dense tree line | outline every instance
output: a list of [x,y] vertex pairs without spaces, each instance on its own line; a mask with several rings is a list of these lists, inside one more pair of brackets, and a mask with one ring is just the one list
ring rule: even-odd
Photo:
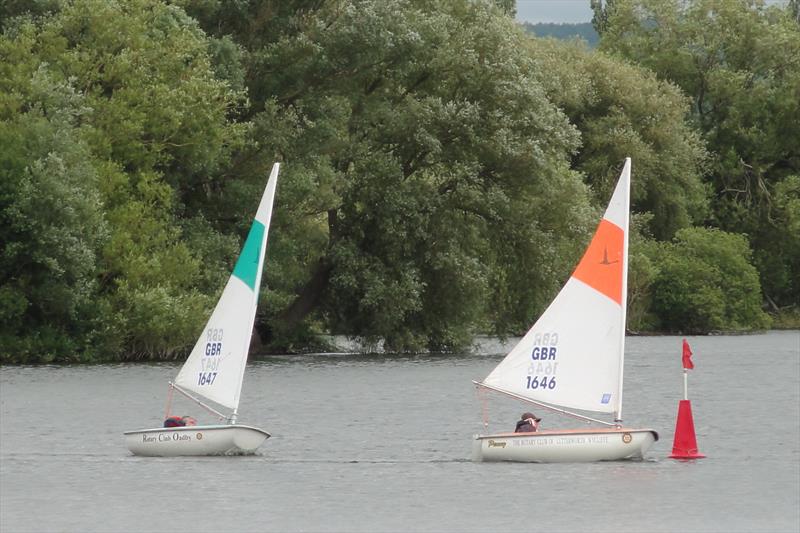
[[765,299],[773,310],[796,308],[800,300],[800,165],[800,12],[796,0],[785,6],[767,6],[760,0],[694,0],[685,4],[661,0],[642,2],[631,0],[607,0],[595,3],[595,22],[602,36],[600,48],[614,55],[641,65],[677,85],[691,100],[691,124],[701,134],[709,153],[705,180],[710,190],[711,211],[704,223],[730,232],[746,235],[753,250],[753,261],[759,272]]
[[581,39],[585,41],[589,47],[595,48],[599,42],[599,36],[591,23],[537,23],[535,24],[524,22],[523,26],[528,33],[541,37],[551,37],[564,40],[575,39]]
[[[770,44],[798,47],[800,31],[790,9],[765,9],[752,2],[722,2],[741,25],[733,36],[719,24],[718,47],[703,51],[691,39],[705,1],[670,16],[673,53],[653,28],[654,17],[673,2],[605,2],[596,12],[603,53],[581,45],[531,38],[513,20],[513,2],[482,0],[306,0],[280,1],[57,0],[4,4],[0,13],[0,332],[3,362],[173,358],[189,349],[230,271],[273,160],[283,161],[256,336],[273,350],[304,350],[319,332],[345,333],[401,351],[462,349],[476,332],[515,334],[525,330],[564,282],[590,236],[626,156],[634,163],[629,328],[636,330],[693,331],[767,328],[763,300],[784,311],[797,303],[800,214],[798,152],[797,55],[770,52]],[[753,25],[751,44],[733,42]],[[759,50],[747,58],[736,46]]]

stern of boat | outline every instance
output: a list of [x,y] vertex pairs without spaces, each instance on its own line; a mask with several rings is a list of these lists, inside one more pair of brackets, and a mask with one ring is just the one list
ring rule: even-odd
[[270,436],[270,434],[260,429],[247,426],[235,426],[237,430],[233,437],[233,443],[237,449],[236,453],[247,454],[253,454]]
[[474,462],[480,462],[483,460],[482,447],[482,443],[479,435],[475,434],[473,437],[471,452],[471,460]]

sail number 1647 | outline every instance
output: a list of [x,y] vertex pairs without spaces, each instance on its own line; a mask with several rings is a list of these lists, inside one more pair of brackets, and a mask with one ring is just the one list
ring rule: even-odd
[[198,379],[198,385],[212,385],[217,375],[217,372],[200,372]]
[[537,376],[526,376],[527,380],[527,389],[546,389],[553,390],[556,386],[556,381],[555,376],[552,377],[544,376],[540,378]]

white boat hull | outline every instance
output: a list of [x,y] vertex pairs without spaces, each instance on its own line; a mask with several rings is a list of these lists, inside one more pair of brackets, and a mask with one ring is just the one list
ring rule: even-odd
[[549,430],[532,433],[508,433],[476,436],[473,442],[472,457],[473,461],[497,461],[550,463],[563,462],[587,462],[641,459],[653,443],[658,440],[658,435],[654,430],[646,429],[610,428],[606,429],[572,430]]
[[271,434],[260,429],[248,426],[235,424],[231,425],[188,426],[167,428],[156,428],[124,432],[126,445],[133,455],[166,457],[181,456],[249,455],[254,453]]

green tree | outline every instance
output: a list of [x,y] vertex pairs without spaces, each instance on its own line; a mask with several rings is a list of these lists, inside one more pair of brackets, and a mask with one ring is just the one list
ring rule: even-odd
[[[797,314],[800,310],[800,257],[800,176],[794,174],[779,182],[774,186],[767,225],[768,230],[762,234],[762,246],[770,252],[760,254],[757,265],[762,278],[772,282],[766,291],[766,298],[771,310],[778,312],[789,311],[792,306]],[[789,294],[798,295],[798,300],[780,300],[781,306],[768,296],[777,292],[777,288],[784,288]]]
[[[74,280],[61,292],[92,301],[99,316],[96,323],[73,312],[72,323],[85,323],[93,333],[88,340],[68,345],[57,357],[89,357],[88,343],[108,355],[120,354],[124,357],[167,357],[186,349],[207,314],[210,301],[232,266],[240,220],[252,218],[255,201],[242,203],[237,210],[222,214],[217,208],[231,154],[243,141],[247,125],[234,120],[245,98],[220,77],[212,62],[213,43],[181,9],[156,0],[111,1],[79,0],[61,4],[58,10],[37,18],[23,17],[4,21],[5,34],[0,39],[4,85],[2,100],[7,120],[28,123],[35,118],[30,110],[45,109],[36,120],[53,125],[61,113],[74,117],[64,139],[73,141],[72,155],[53,152],[39,139],[52,136],[43,128],[18,131],[21,147],[43,145],[39,150],[16,151],[16,164],[8,167],[8,184],[17,184],[9,195],[12,205],[5,210],[17,225],[44,225],[43,202],[62,203],[65,212],[64,232],[74,231],[69,215],[99,231],[100,239],[89,230],[81,241],[85,249],[72,267],[97,286],[86,290]],[[39,283],[41,290],[25,298],[4,298],[26,328],[32,321],[18,311],[24,307],[31,316],[37,307],[47,307],[54,291]],[[80,108],[53,105],[35,88],[38,78],[74,97]],[[21,255],[14,255],[3,267],[3,276],[12,279],[24,263]],[[32,241],[30,236],[20,232],[14,239]],[[47,234],[46,225],[36,233]],[[32,204],[26,197],[39,196]],[[86,206],[78,210],[73,201]]]
[[597,205],[604,205],[614,189],[624,157],[631,157],[633,163],[632,208],[635,212],[649,213],[647,233],[660,240],[670,239],[678,230],[704,220],[708,214],[707,190],[702,181],[706,153],[701,140],[688,120],[689,102],[674,85],[658,80],[649,70],[631,65],[603,53],[593,52],[578,42],[566,43],[550,39],[531,39],[528,44],[532,54],[542,64],[537,76],[546,88],[550,99],[562,109],[581,133],[582,145],[572,158],[572,167],[583,172],[595,191]]
[[603,4],[603,0],[590,0],[590,6],[593,12],[592,25],[599,36],[602,35],[606,29],[608,20],[609,2],[613,3],[614,0],[606,0],[605,5]]
[[0,5],[0,33],[9,27],[13,27],[15,18],[20,17],[34,17],[52,13],[58,10],[61,0],[4,0]]
[[[2,91],[7,97],[0,104],[0,239],[3,243],[0,267],[0,362],[71,360],[91,345],[101,315],[96,303],[98,289],[95,277],[98,250],[107,236],[107,226],[102,216],[97,174],[92,166],[90,152],[78,125],[90,111],[72,85],[75,80],[55,81],[45,65],[41,65],[27,78],[10,75],[13,67],[4,61]],[[0,55],[9,59],[21,53],[11,43],[0,41]]]
[[551,37],[562,40],[569,40],[582,39],[591,48],[596,47],[600,38],[590,23],[541,23],[533,24],[525,22],[523,26],[526,32],[541,37]]
[[608,23],[601,41],[601,48],[634,61],[656,72],[659,77],[673,81],[693,99],[692,118],[702,132],[712,156],[709,168],[709,181],[713,191],[711,222],[727,231],[745,233],[750,239],[766,296],[778,306],[796,305],[800,300],[798,285],[788,273],[795,272],[799,259],[792,247],[784,249],[781,243],[787,238],[786,228],[777,223],[783,215],[776,215],[775,208],[784,181],[800,172],[800,102],[796,88],[800,85],[800,27],[791,6],[765,6],[763,2],[747,0],[696,0],[681,3],[670,0],[614,0],[612,9],[607,9]]
[[264,12],[257,5],[217,15],[208,5],[188,7],[218,39],[230,34],[247,50],[247,79],[259,152],[244,152],[235,164],[236,171],[250,174],[277,151],[288,162],[280,190],[276,222],[266,282],[286,307],[269,318],[273,329],[290,329],[309,317],[323,320],[333,331],[384,341],[392,350],[449,349],[465,345],[478,326],[502,331],[517,330],[539,312],[568,272],[591,218],[586,187],[568,167],[567,157],[577,144],[576,131],[550,101],[533,75],[538,66],[523,50],[524,34],[493,2],[462,1],[444,3],[356,1],[289,3]]
[[688,228],[678,232],[673,243],[661,243],[655,255],[659,268],[653,284],[654,290],[653,307],[660,320],[660,327],[667,331],[697,333],[719,330],[745,330],[762,329],[769,326],[771,319],[762,311],[758,273],[750,261],[751,252],[746,239],[742,236],[713,229]]
[[632,215],[629,239],[628,292],[627,329],[634,332],[649,331],[656,331],[658,327],[658,318],[654,312],[653,305],[654,289],[653,285],[659,272],[659,261],[658,256],[659,244],[648,231],[649,220],[653,215],[649,214],[636,214]]

